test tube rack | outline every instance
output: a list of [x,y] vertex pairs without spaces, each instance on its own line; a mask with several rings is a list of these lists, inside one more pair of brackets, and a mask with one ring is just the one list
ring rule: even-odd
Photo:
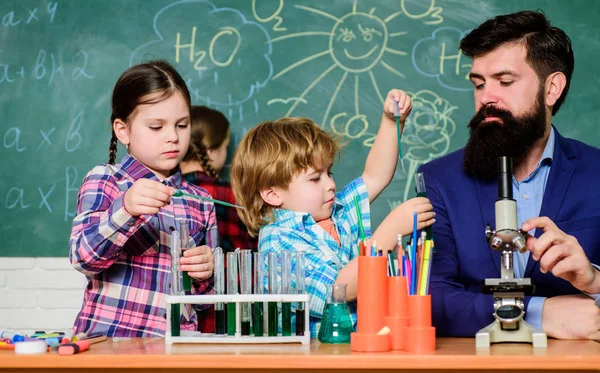
[[[223,344],[279,343],[300,343],[304,345],[310,344],[309,314],[309,294],[224,294],[222,295],[169,295],[166,297],[167,307],[167,326],[165,338],[166,345],[171,345],[175,343],[200,343]],[[304,303],[305,315],[305,330],[303,336],[269,336],[241,335],[241,303],[256,303],[258,302],[300,302]],[[236,332],[234,336],[226,335],[216,335],[212,333],[205,333],[197,332],[187,333],[183,330],[181,336],[171,336],[171,304],[213,304],[222,302],[230,305],[235,302],[236,312]]]

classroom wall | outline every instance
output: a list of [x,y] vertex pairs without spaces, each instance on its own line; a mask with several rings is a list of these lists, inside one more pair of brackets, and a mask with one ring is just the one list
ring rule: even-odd
[[[193,104],[208,105],[225,113],[231,124],[230,156],[244,134],[260,122],[286,116],[308,116],[345,143],[340,160],[332,169],[339,189],[359,175],[380,124],[383,95],[391,88],[402,88],[412,96],[413,110],[406,123],[402,138],[405,170],[399,165],[392,182],[371,206],[371,223],[375,229],[396,205],[414,195],[414,174],[421,164],[464,146],[474,108],[472,85],[466,77],[471,63],[457,52],[463,34],[491,16],[524,9],[541,9],[572,38],[577,62],[569,96],[554,121],[562,135],[600,146],[600,134],[597,130],[600,88],[600,70],[596,67],[600,49],[600,1],[528,0],[254,0],[1,0],[0,5],[0,235],[0,257],[60,257],[68,255],[68,242],[80,182],[90,169],[107,160],[110,135],[110,96],[119,75],[131,65],[154,57],[171,60],[188,84]],[[116,158],[121,159],[125,149],[120,148]]]
[[0,258],[0,330],[14,330],[20,333],[31,333],[36,330],[61,331],[72,326],[81,305],[84,287],[86,283],[85,276],[73,269],[67,257],[29,258],[15,257],[15,258]]
[[[226,112],[232,126],[231,152],[247,130],[261,121],[288,115],[306,115],[339,134],[347,145],[342,160],[333,168],[339,188],[355,177],[372,144],[371,140],[381,117],[381,93],[395,86],[412,92],[414,105],[402,138],[407,172],[397,172],[392,183],[371,207],[374,228],[399,203],[414,194],[413,175],[420,164],[464,146],[468,133],[467,124],[473,113],[472,86],[465,77],[470,64],[454,54],[463,34],[490,16],[525,9],[541,9],[573,39],[576,67],[568,99],[554,121],[561,134],[600,147],[600,133],[596,129],[600,108],[597,98],[600,93],[600,71],[596,66],[600,51],[600,1],[528,0],[381,0],[297,1],[181,0],[1,0],[0,7],[0,157],[0,327],[26,332],[37,329],[58,330],[71,326],[81,302],[85,279],[68,265],[68,239],[75,210],[76,192],[82,177],[95,165],[106,161],[110,132],[108,123],[110,95],[114,82],[127,67],[149,57],[176,59],[176,36],[185,37],[197,28],[198,57],[204,58],[201,65],[184,58],[176,65],[191,86],[193,103],[207,105]],[[379,56],[374,66],[368,58],[358,69],[351,60],[341,63],[332,57],[341,50],[340,44],[331,49],[327,35],[340,31],[339,18],[366,17],[369,12],[389,37],[386,45],[393,51]],[[221,29],[224,25],[244,36],[238,59],[224,63],[205,51],[231,53],[231,43]],[[259,51],[266,58],[255,58]]]

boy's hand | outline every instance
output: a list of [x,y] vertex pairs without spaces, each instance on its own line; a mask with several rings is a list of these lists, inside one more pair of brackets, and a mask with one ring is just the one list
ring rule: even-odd
[[[395,115],[396,111],[400,116],[400,121],[403,126],[405,121],[409,115],[412,109],[412,102],[410,98],[407,93],[401,90],[396,89],[392,89],[388,94],[385,102],[384,103],[384,115],[390,119],[395,121]],[[395,110],[394,106],[398,107],[397,111]]]
[[188,272],[189,276],[199,280],[204,280],[209,278],[212,276],[214,268],[214,259],[211,248],[208,246],[205,245],[197,247],[191,248],[183,251],[183,255],[180,260],[181,270]]
[[139,179],[133,183],[132,187],[125,192],[123,203],[126,211],[133,216],[139,216],[145,214],[152,215],[157,213],[163,207],[168,204],[174,191],[174,189],[161,183],[160,182],[148,179]]
[[418,230],[431,225],[435,222],[433,209],[432,205],[428,199],[423,197],[417,197],[406,201],[395,208],[390,212],[386,218],[382,221],[373,235],[373,238],[377,240],[378,247],[385,251],[393,250],[397,242],[397,234],[401,234],[405,236],[411,233],[413,229],[413,214],[417,211]]
[[435,221],[435,214],[433,211],[433,207],[428,198],[422,197],[415,197],[404,202],[398,206],[391,212],[399,218],[399,233],[406,235],[410,234],[413,230],[413,225],[414,213],[417,212],[417,229],[419,230],[432,225]]

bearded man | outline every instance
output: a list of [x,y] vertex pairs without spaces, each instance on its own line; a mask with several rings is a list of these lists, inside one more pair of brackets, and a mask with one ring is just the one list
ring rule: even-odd
[[600,338],[600,308],[594,299],[600,291],[600,272],[595,265],[600,263],[600,178],[598,170],[600,163],[600,150],[578,141],[562,137],[552,122],[552,116],[557,112],[567,96],[574,66],[574,57],[569,37],[560,29],[553,26],[541,12],[524,11],[496,17],[486,21],[467,35],[461,42],[460,48],[472,61],[470,79],[474,87],[475,115],[469,124],[470,134],[466,147],[422,166],[419,171],[424,172],[428,197],[433,205],[436,216],[433,232],[436,250],[432,260],[430,287],[433,305],[433,322],[440,336],[473,336],[482,328],[494,321],[493,296],[481,293],[481,279],[500,278],[500,253],[491,249],[485,238],[485,224],[494,225],[494,205],[498,196],[497,157],[510,156],[514,163],[513,197],[517,202],[518,227],[529,233],[526,253],[514,252],[514,276],[532,278],[537,288],[534,296],[525,296],[525,320],[534,327],[543,330],[549,337],[569,339]]

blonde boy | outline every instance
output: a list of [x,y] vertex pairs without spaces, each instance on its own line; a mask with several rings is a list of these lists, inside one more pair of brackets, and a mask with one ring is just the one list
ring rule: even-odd
[[[231,182],[236,200],[246,208],[238,213],[253,237],[259,233],[259,251],[266,253],[273,251],[279,254],[283,250],[306,251],[306,289],[310,296],[310,329],[312,338],[317,336],[327,295],[326,286],[335,283],[347,284],[347,298],[353,323],[356,324],[357,263],[357,243],[359,239],[359,225],[353,199],[358,198],[365,235],[370,236],[370,204],[391,181],[397,165],[398,151],[394,106],[399,105],[402,127],[411,110],[411,100],[405,92],[393,89],[387,94],[381,125],[373,146],[368,156],[362,176],[353,180],[341,191],[336,194],[336,186],[331,176],[331,167],[339,152],[339,145],[332,137],[308,118],[283,118],[273,122],[265,122],[253,128],[244,136],[234,155],[231,170]],[[431,225],[434,221],[432,207],[427,198],[414,198],[400,205],[386,217],[373,236],[380,249],[389,250],[394,249],[396,233],[409,234],[412,230],[412,213],[418,212],[419,228]]]

